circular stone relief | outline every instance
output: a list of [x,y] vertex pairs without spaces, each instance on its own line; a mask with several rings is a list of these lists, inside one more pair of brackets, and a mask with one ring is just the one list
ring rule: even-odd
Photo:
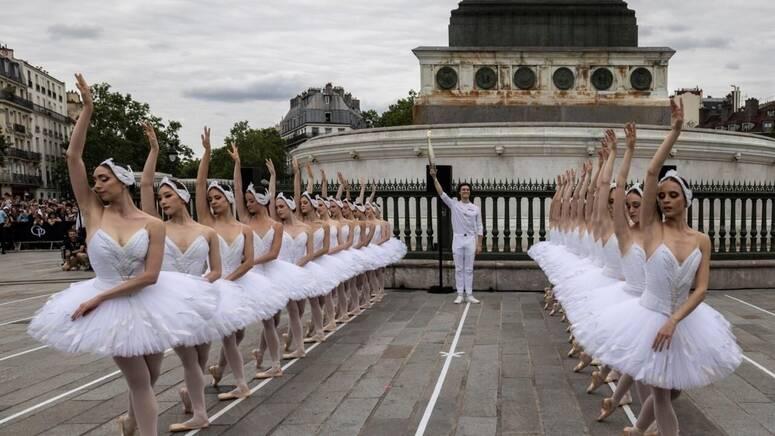
[[522,66],[518,68],[514,75],[514,83],[516,87],[520,89],[525,90],[534,89],[537,79],[535,72],[531,68]]
[[457,73],[453,68],[449,67],[443,67],[437,71],[436,76],[436,80],[438,85],[441,89],[448,90],[452,89],[456,87],[458,81],[458,77]]
[[553,81],[556,87],[561,90],[567,90],[572,88],[574,84],[575,78],[573,73],[568,67],[563,67],[556,70],[553,75]]
[[610,89],[613,84],[613,75],[609,69],[605,68],[597,68],[593,73],[591,77],[591,81],[596,90],[603,91]]
[[631,84],[634,89],[641,91],[645,91],[650,89],[652,84],[652,76],[651,72],[647,69],[642,67],[638,67],[631,73],[630,80]]
[[475,81],[478,88],[488,90],[495,88],[497,86],[498,80],[497,74],[492,68],[488,67],[482,67],[476,72],[475,77]]

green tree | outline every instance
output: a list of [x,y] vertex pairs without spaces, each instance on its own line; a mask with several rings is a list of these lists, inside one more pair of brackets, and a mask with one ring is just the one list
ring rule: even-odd
[[[88,132],[83,158],[89,172],[110,156],[118,163],[131,166],[133,170],[140,171],[144,165],[149,149],[141,124],[145,120],[149,121],[155,126],[160,146],[158,165],[158,171],[177,175],[178,169],[182,161],[189,159],[194,155],[191,148],[182,144],[179,135],[182,124],[176,121],[170,121],[165,124],[161,118],[152,114],[148,104],[134,100],[131,95],[112,91],[110,85],[106,83],[92,85],[92,92],[94,99],[94,112]],[[179,159],[173,162],[168,156],[173,149],[178,155]],[[58,172],[64,168],[57,167]]]
[[[286,145],[276,129],[272,128],[255,129],[250,127],[248,121],[239,121],[234,124],[225,140],[225,147],[213,149],[209,171],[209,177],[231,179],[233,175],[233,163],[226,148],[234,144],[238,147],[243,168],[255,168],[259,176],[265,177],[266,170],[265,161],[271,158],[274,162],[279,178],[286,174]],[[256,184],[261,180],[251,180]],[[245,180],[245,185],[251,181]]]
[[378,127],[404,126],[413,124],[413,111],[414,101],[417,96],[416,91],[410,89],[408,96],[399,100],[395,103],[389,106],[388,110],[383,113],[380,118]]
[[361,114],[368,128],[377,127],[380,121],[380,115],[377,111],[373,109],[368,110],[361,113]]

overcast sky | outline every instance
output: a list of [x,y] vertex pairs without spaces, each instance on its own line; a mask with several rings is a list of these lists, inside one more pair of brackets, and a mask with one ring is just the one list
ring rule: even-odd
[[[361,108],[383,110],[391,103],[419,86],[419,67],[410,49],[423,45],[446,46],[449,11],[457,6],[456,0],[261,0],[137,0],[118,2],[99,0],[38,0],[7,3],[3,8],[3,30],[0,41],[16,50],[16,56],[42,66],[73,89],[72,73],[82,71],[90,82],[107,81],[117,90],[149,103],[154,114],[183,122],[183,140],[197,150],[201,125],[212,126],[215,144],[221,141],[235,121],[246,119],[256,128],[276,125],[288,109],[288,99],[309,87],[322,87],[327,81],[342,86],[362,101]],[[678,50],[671,62],[669,89],[700,86],[706,95],[724,96],[733,82],[741,86],[744,95],[775,99],[775,3],[771,0],[635,0],[628,2],[639,18],[640,46],[669,46]]]

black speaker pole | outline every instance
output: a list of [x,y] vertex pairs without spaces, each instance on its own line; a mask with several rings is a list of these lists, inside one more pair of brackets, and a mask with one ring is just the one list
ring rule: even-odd
[[444,220],[441,216],[442,211],[441,200],[440,197],[437,201],[437,217],[439,233],[438,252],[438,275],[439,273],[438,287],[439,291],[444,289],[443,278],[443,250],[441,240],[441,236],[444,235]]

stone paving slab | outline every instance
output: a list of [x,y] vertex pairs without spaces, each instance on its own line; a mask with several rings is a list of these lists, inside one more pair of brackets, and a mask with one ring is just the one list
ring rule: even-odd
[[[310,435],[315,434],[414,435],[433,391],[465,306],[452,304],[452,295],[433,295],[422,292],[393,291],[383,301],[348,324],[286,370],[286,375],[269,383],[214,422],[202,435]],[[453,358],[427,428],[426,435],[616,435],[630,421],[620,409],[603,424],[595,421],[601,399],[611,392],[606,386],[592,396],[584,393],[591,369],[576,374],[571,371],[576,361],[565,356],[568,346],[564,323],[541,309],[541,295],[533,293],[479,293],[483,304],[470,306],[457,345],[458,356]],[[744,435],[775,434],[775,378],[746,361],[734,375],[709,387],[684,393],[675,403],[683,435]],[[68,355],[45,349],[0,362],[0,419],[117,370],[110,359],[86,355]],[[123,379],[115,376],[0,426],[0,435],[116,435],[115,418],[126,411],[127,393]],[[706,301],[729,319],[747,357],[775,372],[775,317],[727,297],[731,296],[775,313],[775,290],[754,290],[729,293],[711,292]],[[187,418],[181,413],[177,392],[183,379],[177,356],[168,355],[156,390],[160,411],[160,429]],[[0,357],[40,346],[25,334],[26,325],[1,326]],[[63,284],[0,285],[0,303],[52,292]],[[0,322],[31,316],[45,301],[45,297],[0,306]],[[248,375],[255,371],[250,352],[256,345],[258,329],[251,326],[241,347]],[[220,390],[206,388],[207,411],[212,415],[226,406],[215,398],[234,381],[227,375]],[[45,266],[45,262],[30,258],[18,259],[26,267]],[[44,268],[45,276],[61,281],[61,272]],[[2,262],[0,273],[12,270]],[[220,347],[215,343],[211,357],[215,357]]]

